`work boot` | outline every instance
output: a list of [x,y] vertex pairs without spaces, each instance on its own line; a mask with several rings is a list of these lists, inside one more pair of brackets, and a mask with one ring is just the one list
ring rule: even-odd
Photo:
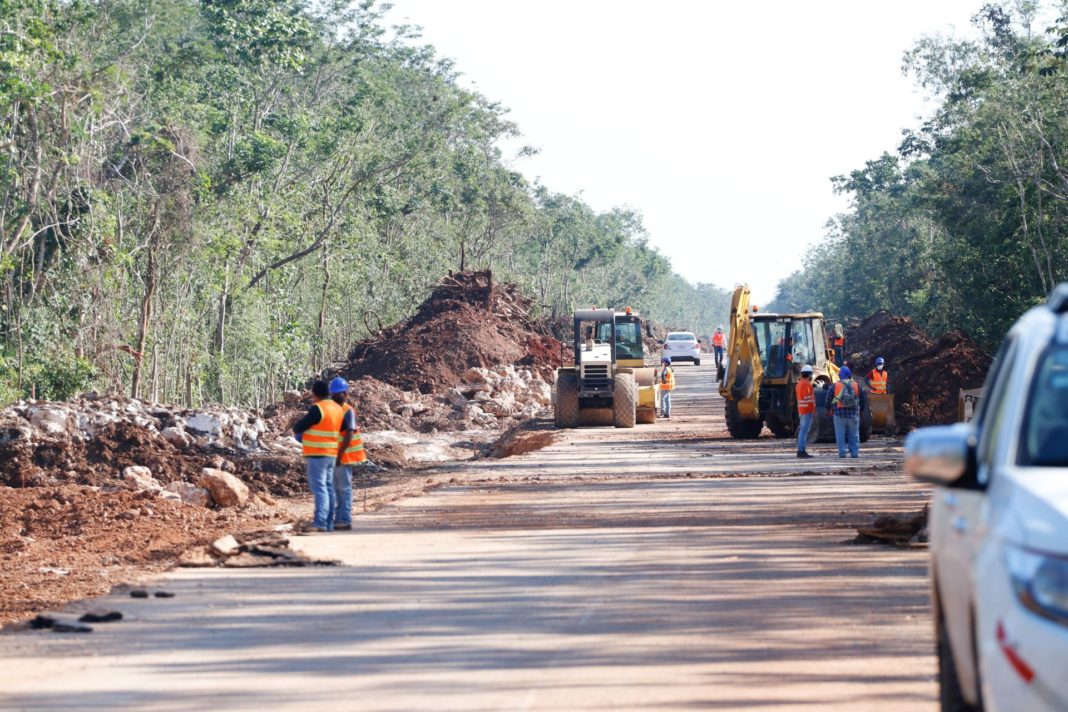
[[797,453],[797,458],[812,458],[813,456],[805,451],[801,451]]
[[352,529],[352,524],[336,524],[334,528],[336,532],[337,531],[347,531]]

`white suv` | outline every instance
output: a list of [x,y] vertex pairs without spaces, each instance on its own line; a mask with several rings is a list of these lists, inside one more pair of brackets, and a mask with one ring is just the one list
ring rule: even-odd
[[691,332],[670,332],[663,343],[662,356],[671,359],[672,363],[680,361],[689,361],[700,367],[701,359],[700,345],[695,335]]
[[989,372],[979,410],[974,422],[918,430],[906,440],[906,470],[918,479],[940,485],[932,501],[930,531],[932,592],[943,710],[1023,711],[1068,710],[1068,286],[1065,282],[1054,291],[1046,305],[1029,310],[1010,330]]

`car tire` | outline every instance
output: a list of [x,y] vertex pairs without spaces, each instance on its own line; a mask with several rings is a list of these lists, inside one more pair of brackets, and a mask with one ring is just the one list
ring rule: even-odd
[[697,359],[694,359],[693,362],[695,366],[699,366],[701,365],[701,361],[698,357]]
[[982,707],[973,705],[967,702],[962,691],[947,633],[943,622],[939,621],[938,639],[936,645],[938,664],[938,675],[940,686],[939,700],[941,712],[981,712]]

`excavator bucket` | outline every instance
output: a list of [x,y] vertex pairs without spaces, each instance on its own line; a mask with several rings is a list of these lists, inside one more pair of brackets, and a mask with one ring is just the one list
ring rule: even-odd
[[872,431],[892,435],[897,432],[893,394],[882,394],[868,393],[868,400],[872,417]]

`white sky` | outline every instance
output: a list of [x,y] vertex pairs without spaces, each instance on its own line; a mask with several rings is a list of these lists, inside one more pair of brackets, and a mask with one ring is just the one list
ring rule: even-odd
[[515,165],[556,192],[579,194],[598,211],[625,205],[641,212],[652,243],[671,259],[675,270],[693,282],[711,282],[726,288],[748,281],[759,305],[773,298],[777,282],[799,266],[805,248],[821,239],[827,219],[847,206],[845,199],[832,193],[829,177],[847,172],[899,144],[901,129],[916,126],[926,107],[923,97],[901,70],[902,55],[922,34],[970,32],[970,20],[985,0],[768,0],[761,2],[590,0],[395,0],[391,20],[423,26],[423,41],[437,47],[482,94],[509,107],[527,142],[542,152]]

